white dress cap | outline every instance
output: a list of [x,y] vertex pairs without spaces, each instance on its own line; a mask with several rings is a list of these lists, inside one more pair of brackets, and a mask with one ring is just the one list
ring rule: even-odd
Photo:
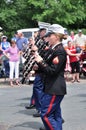
[[57,33],[64,34],[64,29],[61,25],[57,24],[51,24],[53,25],[49,26],[48,32],[52,32]]
[[44,29],[42,28],[48,29],[51,24],[50,23],[42,22],[39,21],[38,23],[39,29]]

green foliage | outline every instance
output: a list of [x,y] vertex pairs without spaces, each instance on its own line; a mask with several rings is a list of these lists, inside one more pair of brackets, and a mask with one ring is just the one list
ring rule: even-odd
[[0,0],[0,25],[3,29],[6,34],[7,32],[7,35],[12,36],[14,32],[18,29],[22,28],[37,27],[38,25],[38,21],[48,22],[52,24],[55,23],[57,23],[63,25],[63,26],[68,28],[71,29],[85,28],[86,26],[86,6],[86,2],[83,0],[47,0]]
[[34,8],[34,10],[36,10],[34,14],[33,12],[32,18],[33,20],[42,21],[46,21],[52,23],[56,23],[63,24],[65,26],[71,25],[80,21],[80,23],[83,22],[83,21],[86,17],[84,8],[85,9],[86,8],[83,3],[85,1],[83,0],[74,1],[68,0],[47,0],[49,1],[45,0],[37,0],[39,1],[33,0],[28,0],[29,7],[30,6]]

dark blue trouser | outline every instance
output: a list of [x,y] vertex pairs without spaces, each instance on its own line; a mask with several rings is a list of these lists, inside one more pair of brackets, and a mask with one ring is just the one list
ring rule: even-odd
[[43,88],[44,88],[41,77],[40,75],[36,75],[33,87],[33,92],[35,100],[36,109],[40,112],[41,110],[41,100],[43,96],[44,92],[43,94]]
[[41,101],[41,117],[44,125],[46,129],[47,130],[62,130],[62,121],[61,110],[60,105],[62,100],[64,96],[62,95],[63,96],[58,96],[46,94],[45,93]]
[[5,74],[8,78],[10,69],[9,66],[9,60],[5,60],[3,61],[5,70]]
[[35,98],[33,92],[32,94],[30,102],[30,105],[35,105]]

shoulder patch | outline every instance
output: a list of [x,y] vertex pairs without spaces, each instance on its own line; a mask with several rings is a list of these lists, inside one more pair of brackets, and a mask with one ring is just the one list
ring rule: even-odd
[[58,64],[59,63],[59,59],[57,55],[53,60],[53,64]]

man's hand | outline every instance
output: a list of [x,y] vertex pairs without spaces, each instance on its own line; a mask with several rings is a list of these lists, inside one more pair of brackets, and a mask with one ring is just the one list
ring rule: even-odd
[[38,70],[38,65],[36,63],[33,67],[34,72],[35,71]]
[[37,54],[35,54],[35,61],[38,63],[42,62],[43,60],[41,56]]
[[38,49],[36,45],[33,45],[31,49],[34,51],[38,51]]

